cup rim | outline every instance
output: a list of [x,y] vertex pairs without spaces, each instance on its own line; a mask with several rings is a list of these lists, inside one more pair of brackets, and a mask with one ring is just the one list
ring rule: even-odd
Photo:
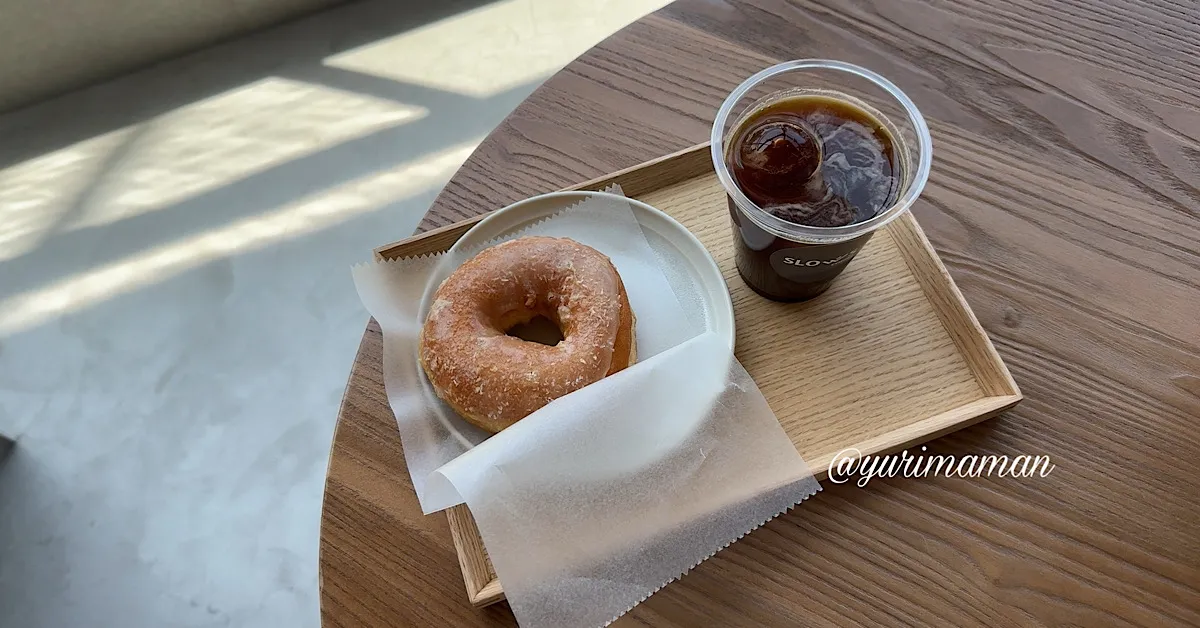
[[[847,62],[825,59],[800,59],[777,64],[759,71],[745,80],[730,93],[719,108],[711,131],[710,148],[713,164],[719,179],[734,202],[757,225],[778,237],[815,243],[832,243],[848,240],[876,230],[900,216],[920,195],[927,182],[931,167],[932,155],[932,140],[924,118],[911,99],[895,85],[882,76],[870,70]],[[884,90],[902,106],[916,132],[919,152],[918,163],[914,177],[902,196],[890,207],[868,220],[838,227],[817,227],[788,222],[769,213],[750,200],[735,183],[725,162],[723,137],[725,125],[735,105],[752,89],[767,79],[786,72],[814,68],[842,71],[867,80]]]

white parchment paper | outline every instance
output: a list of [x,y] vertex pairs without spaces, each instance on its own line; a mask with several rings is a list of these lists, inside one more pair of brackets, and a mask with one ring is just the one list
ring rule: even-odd
[[546,406],[502,433],[508,438],[491,440],[441,468],[432,480],[456,487],[470,507],[507,597],[523,627],[604,626],[662,587],[753,529],[820,489],[752,380],[719,337],[708,332]]
[[702,313],[685,311],[676,295],[682,293],[693,302],[700,302],[682,270],[663,267],[659,255],[652,249],[619,187],[610,189],[618,195],[596,195],[527,228],[489,240],[477,246],[449,253],[358,265],[351,271],[361,300],[383,330],[383,368],[386,392],[398,423],[410,475],[419,500],[426,515],[463,502],[458,494],[443,490],[430,491],[426,484],[429,474],[491,436],[462,419],[435,395],[417,360],[418,339],[425,312],[421,311],[422,299],[462,263],[487,246],[518,237],[534,235],[571,238],[607,254],[620,274],[636,317],[636,344],[638,359],[642,361],[703,331]]
[[398,424],[413,484],[426,514],[465,501],[472,512],[515,615],[525,627],[603,626],[712,554],[820,489],[754,383],[733,356],[727,340],[703,331],[703,317],[680,306],[700,302],[692,286],[650,246],[627,202],[615,196],[596,196],[526,230],[487,243],[532,234],[570,237],[608,254],[621,275],[637,319],[638,364],[554,402],[493,437],[472,427],[434,396],[416,360],[422,297],[482,246],[452,254],[361,265],[352,271],[360,296],[383,330],[385,387]]

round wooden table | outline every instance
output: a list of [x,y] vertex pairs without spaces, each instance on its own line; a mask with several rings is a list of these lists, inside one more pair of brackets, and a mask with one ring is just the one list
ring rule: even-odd
[[[800,2],[682,0],[622,30],[547,81],[480,146],[435,202],[420,229],[444,225],[704,141],[722,97],[745,76],[782,59],[832,57],[874,68],[902,87],[924,111],[934,135],[935,168],[915,214],[1027,396],[1015,410],[935,442],[939,453],[1049,454],[1057,467],[1047,479],[897,479],[833,486],[732,546],[636,608],[620,625],[688,626],[939,625],[1200,625],[1200,261],[1200,25],[1185,3],[1093,0],[849,1]],[[321,529],[320,584],[324,627],[515,625],[506,603],[478,610],[469,606],[444,515],[422,516],[408,479],[401,445],[381,381],[379,328],[369,324],[350,376],[330,460]]]

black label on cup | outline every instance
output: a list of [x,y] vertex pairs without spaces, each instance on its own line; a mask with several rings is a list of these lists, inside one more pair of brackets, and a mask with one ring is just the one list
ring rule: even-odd
[[844,247],[834,246],[808,246],[810,247],[781,249],[771,254],[770,262],[773,269],[784,278],[797,282],[809,282],[836,275],[854,256],[860,247],[853,247],[848,250]]

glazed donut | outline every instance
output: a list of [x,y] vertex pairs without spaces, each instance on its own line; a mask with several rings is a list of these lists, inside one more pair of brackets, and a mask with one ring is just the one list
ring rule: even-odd
[[[633,315],[622,280],[608,257],[598,251],[569,239],[533,236],[515,239],[487,248],[463,264],[438,287],[420,336],[419,360],[437,395],[470,423],[495,434],[552,401],[631,365],[636,361]],[[507,335],[506,331],[540,315],[557,324],[564,339],[552,347]]]

